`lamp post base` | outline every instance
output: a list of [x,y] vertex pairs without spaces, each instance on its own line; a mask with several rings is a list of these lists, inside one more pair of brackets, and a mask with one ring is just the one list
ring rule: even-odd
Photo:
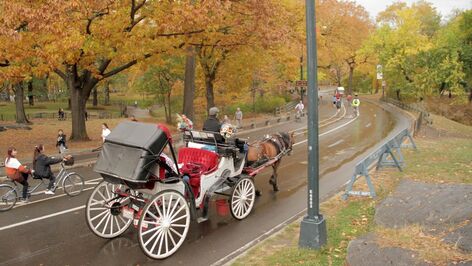
[[322,215],[318,215],[318,219],[311,219],[306,215],[301,222],[300,230],[299,245],[300,248],[320,249],[324,245],[327,243],[327,235],[326,224],[325,220]]

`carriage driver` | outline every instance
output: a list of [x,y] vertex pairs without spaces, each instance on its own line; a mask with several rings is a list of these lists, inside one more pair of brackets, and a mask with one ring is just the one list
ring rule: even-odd
[[204,122],[203,129],[205,131],[220,133],[221,125],[220,121],[217,118],[218,112],[219,114],[219,109],[216,107],[211,107],[209,110],[209,115],[206,121]]

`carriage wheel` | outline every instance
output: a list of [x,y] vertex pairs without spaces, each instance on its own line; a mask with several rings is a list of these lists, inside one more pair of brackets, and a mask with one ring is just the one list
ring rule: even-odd
[[232,216],[237,220],[241,220],[245,218],[249,215],[253,208],[255,200],[256,191],[254,183],[251,178],[245,177],[239,180],[236,184],[233,190],[230,200],[230,208]]
[[163,259],[168,257],[175,253],[182,244],[186,237],[190,224],[190,209],[184,196],[177,191],[169,190],[165,190],[156,194],[145,206],[138,226],[138,237],[141,249],[145,252],[146,255],[154,259]]
[[118,236],[124,232],[130,225],[133,219],[129,219],[122,216],[121,203],[127,199],[122,197],[114,199],[116,196],[115,192],[119,189],[123,191],[126,186],[119,184],[114,184],[102,181],[93,191],[87,202],[86,209],[86,216],[87,224],[93,233],[102,238],[113,238]]

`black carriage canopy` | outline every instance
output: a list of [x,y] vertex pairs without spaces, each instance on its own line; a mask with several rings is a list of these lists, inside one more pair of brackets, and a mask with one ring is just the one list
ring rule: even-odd
[[167,134],[155,124],[151,124],[134,122],[123,122],[118,125],[106,138],[94,169],[94,171],[100,173],[105,179],[110,177],[122,179],[134,182],[147,182],[149,177],[151,168],[155,166],[154,162],[157,155],[161,153],[168,141]]

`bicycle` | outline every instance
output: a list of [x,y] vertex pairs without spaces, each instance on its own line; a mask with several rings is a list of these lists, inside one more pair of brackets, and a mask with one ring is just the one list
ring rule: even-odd
[[[84,185],[84,180],[82,176],[75,172],[69,172],[66,168],[64,162],[61,165],[61,169],[57,176],[56,181],[52,189],[54,191],[58,188],[60,184],[66,194],[71,197],[79,195],[83,191]],[[16,182],[11,180],[7,183],[0,184],[0,212],[8,211],[13,208],[16,202],[21,198],[17,195],[22,193]],[[32,174],[33,179],[39,179],[40,183],[33,187],[28,189],[28,196],[34,193],[38,188],[42,186],[47,187],[47,185],[42,178]]]

